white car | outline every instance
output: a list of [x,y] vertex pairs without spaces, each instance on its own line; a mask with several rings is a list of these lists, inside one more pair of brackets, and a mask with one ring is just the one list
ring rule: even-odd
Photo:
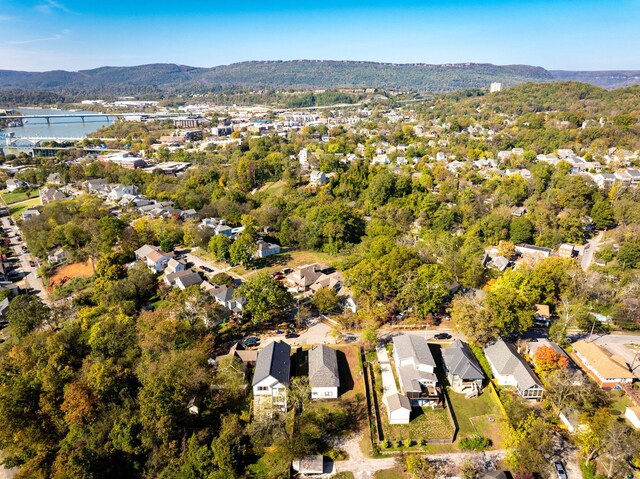
[[568,477],[565,469],[562,463],[560,462],[554,462],[553,465],[557,475],[558,479],[568,479]]

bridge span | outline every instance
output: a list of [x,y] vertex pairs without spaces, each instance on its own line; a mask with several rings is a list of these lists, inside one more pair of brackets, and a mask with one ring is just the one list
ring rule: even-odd
[[189,118],[189,115],[177,113],[94,113],[70,112],[69,113],[16,115],[9,115],[0,117],[2,120],[18,120],[22,121],[32,119],[45,119],[48,125],[52,119],[59,118],[80,118],[83,123],[86,119],[95,118],[106,118],[108,122],[110,117],[115,118],[125,118],[129,117],[144,118],[185,118]]

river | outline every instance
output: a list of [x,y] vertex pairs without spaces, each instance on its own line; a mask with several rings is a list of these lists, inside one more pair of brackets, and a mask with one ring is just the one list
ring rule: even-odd
[[[62,137],[75,138],[84,137],[96,131],[102,127],[114,123],[115,119],[111,116],[108,121],[106,116],[87,118],[84,122],[79,118],[51,118],[48,125],[46,119],[32,119],[24,120],[25,124],[21,127],[6,128],[1,131],[5,134],[13,133],[16,138],[36,137],[43,137],[58,138]],[[23,115],[32,115],[49,114],[53,115],[81,113],[95,113],[93,112],[80,111],[76,112],[66,110],[43,109],[27,108],[21,108],[17,110]]]

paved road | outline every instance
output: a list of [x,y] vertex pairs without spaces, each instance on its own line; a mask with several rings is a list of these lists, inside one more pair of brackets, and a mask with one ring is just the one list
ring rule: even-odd
[[581,265],[582,269],[586,271],[589,268],[593,261],[595,252],[596,252],[604,236],[604,232],[600,232],[597,236],[589,240],[584,250],[583,256],[581,261]]
[[2,226],[9,235],[11,242],[11,246],[15,253],[15,257],[18,258],[18,263],[16,263],[16,269],[21,270],[25,275],[23,279],[25,287],[30,289],[32,293],[36,294],[46,303],[51,305],[50,298],[41,278],[36,277],[37,267],[30,266],[30,261],[34,260],[30,253],[24,252],[22,248],[26,243],[18,239],[19,230],[17,226],[10,225],[10,217],[2,217]]
[[[395,467],[398,459],[394,457],[372,458],[365,455],[362,451],[360,445],[362,442],[362,433],[351,436],[349,439],[339,446],[349,453],[349,458],[345,461],[335,461],[335,468],[337,472],[353,472],[355,479],[368,479],[373,478],[376,472]],[[494,451],[463,453],[433,454],[423,456],[431,460],[445,461],[456,467],[460,466],[468,459],[474,460],[479,459],[481,463],[485,464],[490,463],[495,464],[504,458],[505,451],[501,450]]]

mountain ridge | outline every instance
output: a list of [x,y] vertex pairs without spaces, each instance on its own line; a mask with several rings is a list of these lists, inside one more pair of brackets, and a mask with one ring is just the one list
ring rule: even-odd
[[57,70],[38,72],[0,70],[0,87],[30,90],[90,92],[112,91],[208,91],[226,87],[298,89],[362,87],[405,90],[448,91],[472,88],[487,88],[491,82],[499,82],[509,86],[525,82],[578,81],[609,89],[640,84],[640,71],[628,70],[604,71],[583,71],[547,70],[542,67],[518,64],[504,65],[471,62],[438,64],[420,63],[401,63],[337,60],[303,60],[248,61],[210,67],[200,67],[171,63],[155,63],[133,66],[106,66],[75,71]]

